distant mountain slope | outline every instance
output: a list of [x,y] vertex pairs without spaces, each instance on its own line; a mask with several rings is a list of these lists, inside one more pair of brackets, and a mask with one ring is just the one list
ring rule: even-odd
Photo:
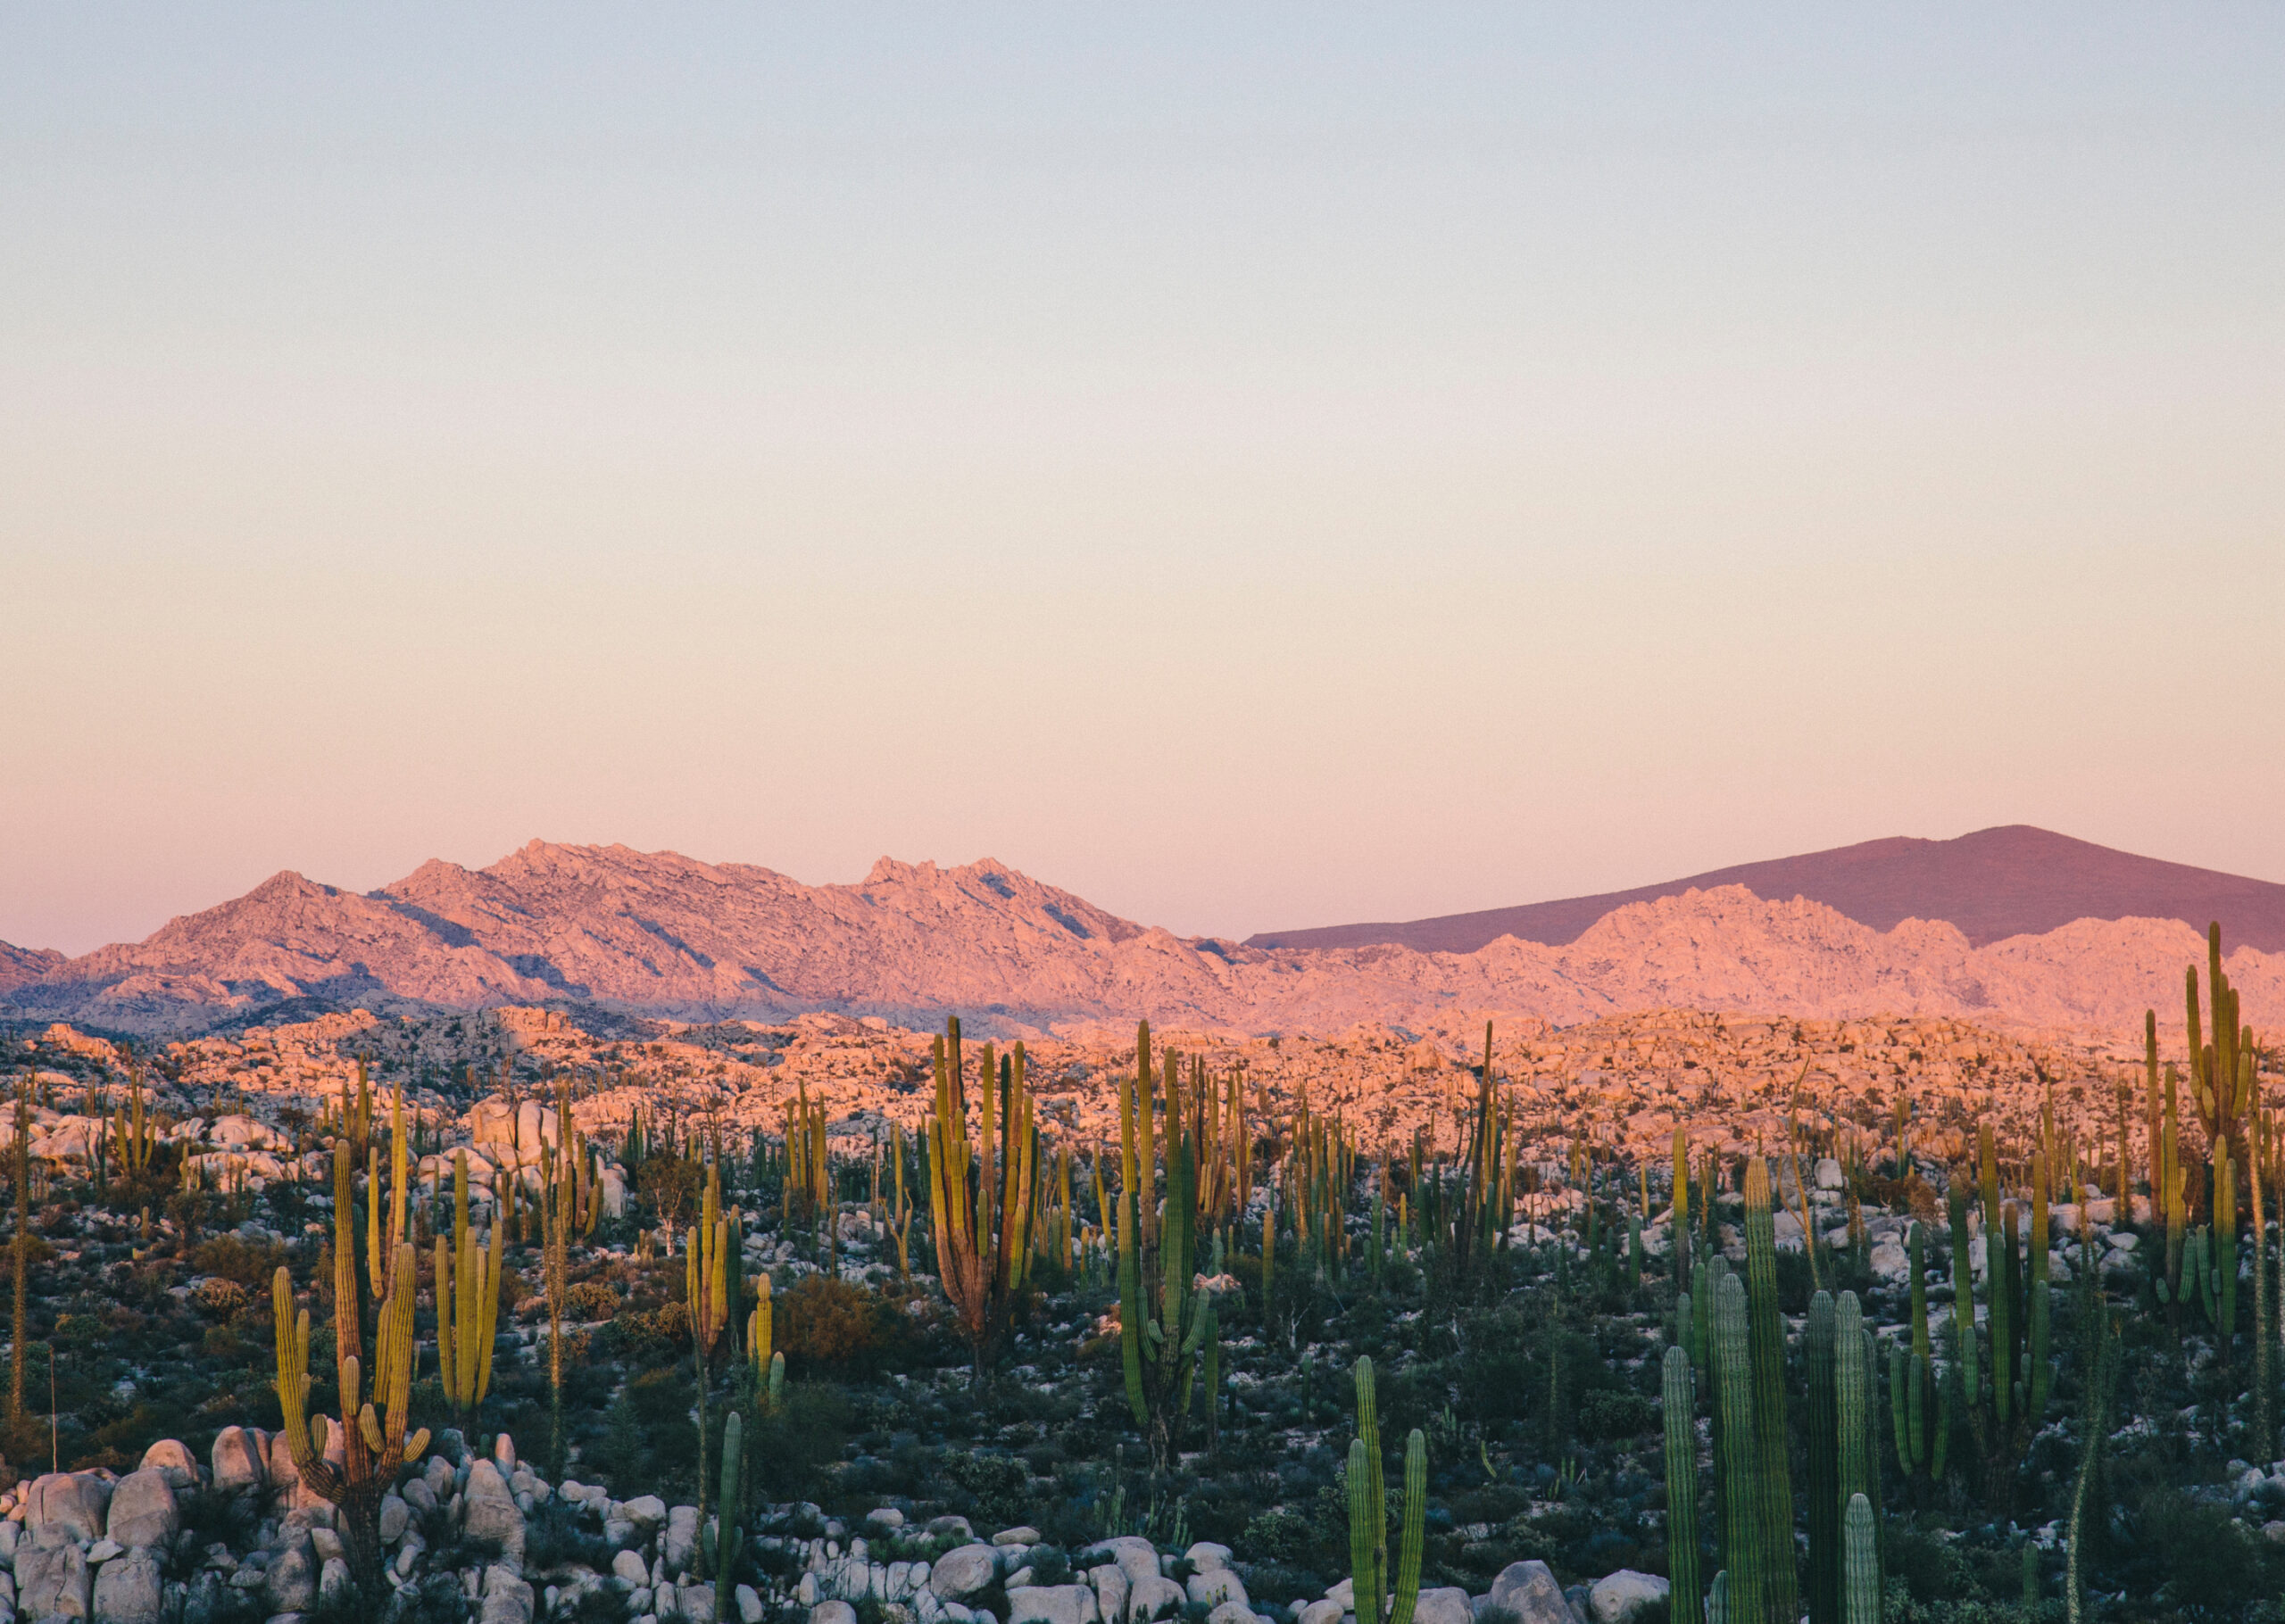
[[0,941],[0,995],[36,979],[65,962],[64,955],[53,949],[29,949]]
[[[2178,1006],[2182,966],[2203,956],[2198,932],[2177,920],[2085,921],[1977,947],[1953,924],[1917,920],[1882,932],[1810,899],[1766,900],[1738,884],[1624,905],[1560,946],[1504,936],[1469,954],[1425,953],[1403,945],[1267,949],[1143,927],[990,860],[949,869],[882,859],[860,884],[809,886],[756,866],[707,864],[675,854],[533,842],[482,871],[431,861],[401,882],[361,896],[282,873],[236,900],[171,922],[147,940],[55,963],[0,998],[0,1015],[151,1032],[183,1032],[287,1008],[458,1008],[559,1001],[681,1019],[771,1018],[818,1009],[924,1024],[957,1011],[989,1028],[1134,1021],[1137,1016],[1224,1030],[1335,1032],[1361,1021],[1417,1023],[1450,1011],[1500,1011],[1569,1024],[1624,1009],[1672,1007],[1826,1015],[1916,1012],[2137,1030],[2142,1008]],[[2254,1021],[2285,1006],[2285,956],[2235,948],[2229,960]]]
[[1908,917],[1956,924],[1973,946],[2052,931],[2079,919],[2176,918],[2198,929],[2219,919],[2231,940],[2267,951],[2285,950],[2285,885],[2129,854],[2027,825],[2007,825],[1940,841],[1897,836],[1791,858],[1747,864],[1636,890],[1391,924],[1369,924],[1263,932],[1248,939],[1248,947],[1323,949],[1394,942],[1425,951],[1470,953],[1503,935],[1560,947],[1575,940],[1599,919],[1629,904],[1735,884],[1774,902],[1803,896],[1874,930],[1887,931]]

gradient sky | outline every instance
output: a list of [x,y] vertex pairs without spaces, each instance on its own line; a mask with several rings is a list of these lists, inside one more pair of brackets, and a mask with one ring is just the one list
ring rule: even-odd
[[1516,904],[1878,836],[2030,822],[2149,854],[2285,880],[2285,12],[2273,6],[1297,8],[586,8],[12,7],[0,23],[0,940],[80,951],[238,893],[281,867],[366,889],[437,856],[480,866],[535,835],[761,863],[810,882],[859,879],[875,858],[999,858],[1145,922],[1224,933]]

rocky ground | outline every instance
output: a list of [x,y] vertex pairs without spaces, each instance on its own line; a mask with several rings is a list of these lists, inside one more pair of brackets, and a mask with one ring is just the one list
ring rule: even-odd
[[[1940,1336],[1951,1310],[1940,1190],[1973,1123],[1992,1122],[2011,1160],[2047,1099],[2089,1146],[2132,1055],[2092,1040],[1999,1034],[1944,1018],[1824,1023],[1667,1012],[1499,1035],[1496,1059],[1547,1179],[1481,1283],[1457,1294],[1412,1244],[1365,1264],[1370,1206],[1358,1190],[1346,1269],[1263,1268],[1241,1232],[1207,1280],[1221,1302],[1221,1388],[1196,1412],[1177,1473],[1151,1480],[1119,1385],[1115,1289],[1097,1256],[1043,1269],[993,1378],[976,1384],[918,1244],[908,1276],[867,1196],[877,1130],[917,1120],[927,1099],[926,1035],[824,1015],[780,1024],[583,1029],[553,1010],[422,1021],[349,1015],[129,1053],[64,1028],[31,1035],[31,1290],[23,1413],[6,1430],[19,1484],[0,1504],[14,1614],[157,1621],[353,1616],[340,1538],[277,1444],[267,1279],[283,1263],[312,1306],[331,1218],[319,1112],[363,1058],[420,1121],[417,1177],[528,1167],[544,1135],[543,1068],[581,1077],[578,1117],[608,1154],[632,1106],[690,1135],[723,1123],[749,1276],[771,1275],[791,1380],[774,1405],[724,1356],[709,1384],[710,1455],[727,1408],[745,1413],[749,1552],[727,1584],[698,1577],[695,1406],[679,1259],[658,1256],[656,1192],[609,1169],[605,1216],[574,1252],[562,1424],[549,1409],[537,1247],[511,1244],[492,1394],[459,1430],[436,1382],[426,1305],[414,1420],[438,1428],[434,1451],[384,1507],[389,1617],[428,1620],[766,1618],[785,1624],[1118,1624],[1180,1615],[1192,1624],[1342,1624],[1348,1559],[1343,1462],[1354,1423],[1350,1367],[1375,1359],[1385,1433],[1423,1429],[1431,1462],[1420,1618],[1452,1624],[1507,1610],[1535,1624],[1658,1620],[1666,1558],[1657,1363],[1672,1332],[1664,1156],[1674,1123],[1727,1157],[1804,1136],[1803,1192],[1781,1162],[1780,1284],[1797,1330],[1813,1284],[1853,1287],[1886,1341],[1908,1321],[1908,1223],[1927,1224],[1932,1318]],[[2084,1444],[2080,1273],[2093,1268],[2125,1345],[2097,1595],[2150,1597],[2147,1618],[2248,1618],[2278,1587],[2285,1480],[2254,1429],[2243,1362],[2194,1316],[2178,1326],[2153,1302],[2149,1212],[2093,1193],[2056,1209],[2057,1391],[2001,1516],[1969,1484],[1890,1481],[1895,1618],[1990,1620],[2020,1603],[2024,1552],[2056,1603],[2062,1507]],[[1364,1145],[1454,1141],[1482,1033],[1367,1028],[1307,1041],[1159,1033],[1243,1071],[1269,1119],[1302,1098],[1355,1124]],[[777,1220],[782,1193],[736,1152],[802,1091],[827,1108],[843,1158],[835,1242]],[[1086,1148],[1112,1132],[1104,1101],[1133,1034],[1043,1039],[1034,1052],[1044,1127]],[[89,1156],[136,1065],[154,1092],[162,1166],[139,1178]],[[1598,1141],[1598,1247],[1564,1156],[1575,1136]],[[1646,1164],[1653,1175],[1641,1275],[1621,1244]],[[1912,1165],[1890,1166],[1896,1099],[1911,1112]],[[1737,1195],[1726,1191],[1716,1236],[1740,1259]],[[1814,1282],[1798,1211],[1828,1244]]]

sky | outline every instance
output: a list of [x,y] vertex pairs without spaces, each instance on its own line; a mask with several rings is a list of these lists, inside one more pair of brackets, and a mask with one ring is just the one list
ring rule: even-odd
[[2166,858],[2285,880],[2285,12],[2273,7],[12,7],[0,32],[0,940],[80,952],[238,894],[279,869],[369,890],[434,857],[482,866],[536,836],[758,863],[811,882],[858,880],[876,858],[999,859],[1142,922],[1216,934],[1430,915],[1608,890],[1853,841],[2024,822]]

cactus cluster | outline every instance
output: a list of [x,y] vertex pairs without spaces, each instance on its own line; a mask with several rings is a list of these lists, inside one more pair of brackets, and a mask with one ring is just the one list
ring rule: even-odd
[[[1162,1096],[1147,1022],[1139,1025],[1134,1076],[1122,1080],[1119,1097],[1122,1174],[1117,1235],[1123,1374],[1130,1408],[1144,1434],[1155,1471],[1163,1472],[1174,1463],[1187,1420],[1201,1348],[1218,1337],[1213,1297],[1197,1287],[1197,1136],[1192,1111],[1185,1109],[1180,1057],[1169,1052],[1164,1058]],[[1155,1197],[1160,1162],[1166,1177],[1163,1204]]]
[[[997,1061],[992,1044],[984,1045],[978,1072],[979,1133],[969,1138],[966,1075],[959,1020],[952,1016],[934,1048],[935,1111],[926,1125],[931,1208],[940,1280],[970,1347],[976,1379],[984,1378],[1006,1331],[1015,1299],[1023,1288],[1029,1258],[1034,1195],[1033,1109],[1022,1044]],[[822,1159],[822,1121],[815,1139]]]
[[1426,1494],[1425,1442],[1418,1428],[1409,1432],[1405,1453],[1403,1520],[1395,1565],[1391,1569],[1383,1464],[1373,1365],[1369,1357],[1360,1357],[1354,1367],[1358,1429],[1348,1454],[1346,1477],[1349,1509],[1353,1613],[1359,1624],[1411,1624],[1419,1595]]

